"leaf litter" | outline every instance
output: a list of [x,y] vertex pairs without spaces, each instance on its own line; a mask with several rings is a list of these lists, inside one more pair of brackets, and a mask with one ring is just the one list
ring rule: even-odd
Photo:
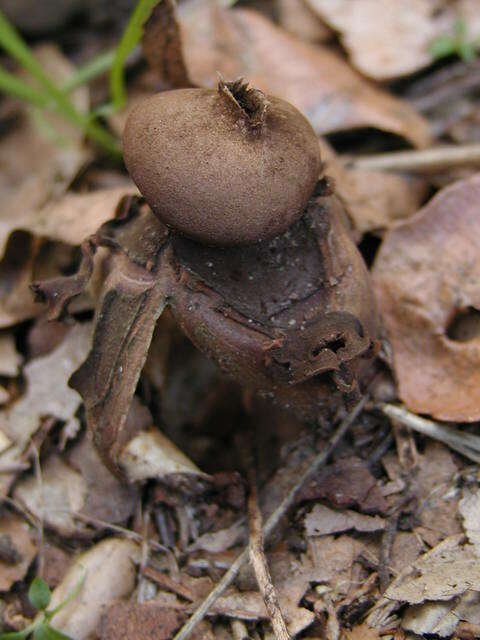
[[[118,168],[104,167],[79,133],[52,120],[42,121],[39,114],[11,102],[4,113],[14,114],[14,123],[0,130],[1,165],[0,280],[0,481],[3,503],[0,525],[0,590],[6,606],[0,609],[4,628],[21,629],[32,618],[24,599],[32,574],[43,572],[54,589],[52,605],[62,602],[85,575],[79,595],[53,619],[58,629],[74,638],[174,637],[232,567],[247,543],[244,435],[253,431],[259,451],[260,504],[266,520],[326,445],[333,425],[330,419],[308,426],[241,392],[183,337],[168,314],[140,319],[132,311],[144,293],[162,304],[161,293],[148,281],[125,315],[128,287],[111,303],[119,281],[132,277],[131,262],[144,268],[150,255],[143,244],[133,242],[123,217],[152,219],[131,181]],[[239,6],[233,10],[202,2],[160,3],[146,27],[143,46],[150,69],[132,68],[128,108],[107,119],[120,133],[130,104],[160,88],[214,84],[217,69],[228,79],[243,75],[256,86],[293,102],[308,116],[319,136],[326,173],[332,177],[339,211],[370,262],[385,333],[378,368],[390,390],[387,401],[449,423],[460,442],[475,432],[479,416],[476,378],[479,304],[476,295],[478,174],[459,180],[456,171],[422,177],[354,168],[349,161],[359,148],[382,151],[397,136],[396,143],[424,147],[450,128],[433,127],[397,90],[365,79],[351,65],[375,80],[400,77],[415,87],[409,74],[430,63],[429,36],[450,28],[466,1],[436,17],[419,0],[408,17],[426,26],[423,30],[386,29],[387,16],[381,11],[366,21],[368,0],[340,15],[341,3],[279,2],[278,25],[267,12]],[[312,638],[376,638],[407,633],[448,637],[479,624],[478,546],[480,541],[478,468],[449,447],[412,432],[371,400],[325,466],[297,491],[267,543],[266,559],[290,635]],[[267,609],[250,566],[244,564],[192,633],[190,638],[273,637]],[[100,248],[91,264],[95,276],[86,294],[71,305],[67,324],[45,323],[27,288],[31,281],[72,274],[79,265],[82,242],[100,229],[102,238],[118,247],[113,256]],[[110,415],[101,453],[113,444],[119,479],[106,468],[84,427],[86,415]],[[59,80],[67,77],[74,68],[57,46],[47,45],[37,54]],[[141,374],[111,385],[111,356],[119,366],[135,358]],[[101,335],[112,346],[100,358],[89,319],[95,309],[95,321],[104,313]],[[73,386],[89,389],[86,407],[67,381],[89,356]],[[83,86],[73,96],[79,109],[89,104],[89,91]],[[332,27],[350,54],[351,64],[334,43]],[[368,27],[358,37],[358,15]],[[444,181],[452,185],[429,197]],[[336,422],[346,414],[339,406]]]

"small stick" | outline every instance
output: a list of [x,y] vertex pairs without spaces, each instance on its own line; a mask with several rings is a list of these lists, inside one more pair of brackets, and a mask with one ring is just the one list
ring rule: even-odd
[[[298,481],[285,497],[268,519],[263,530],[265,541],[277,527],[280,521],[293,503],[297,494],[304,484],[309,481],[322,465],[326,462],[353,422],[362,411],[369,396],[364,396],[344,419],[329,441],[325,449],[316,456],[309,467],[301,476]],[[173,640],[187,640],[194,628],[204,617],[216,601],[235,579],[243,565],[248,561],[250,548],[246,547],[236,559],[217,585],[195,611],[176,635]]]
[[263,524],[262,517],[259,507],[256,480],[253,459],[250,465],[249,472],[250,496],[249,494],[248,504],[250,535],[250,541],[249,545],[250,553],[250,560],[252,564],[259,588],[263,598],[272,626],[276,640],[291,640],[280,606],[277,593],[273,584],[265,555],[264,548]]
[[464,433],[448,425],[438,423],[421,417],[409,411],[404,407],[385,403],[377,406],[387,417],[427,436],[442,442],[454,450],[460,453],[474,462],[480,463],[480,437],[469,433]]
[[469,144],[467,145],[438,147],[429,149],[380,154],[369,156],[360,156],[345,162],[346,168],[376,171],[394,171],[403,172],[426,173],[468,166],[480,166],[480,144]]

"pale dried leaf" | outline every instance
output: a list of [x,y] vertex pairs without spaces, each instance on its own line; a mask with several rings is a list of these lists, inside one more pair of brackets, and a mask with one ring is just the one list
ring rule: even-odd
[[457,20],[462,19],[466,26],[466,42],[470,41],[479,36],[480,28],[480,16],[477,0],[458,0],[446,3],[441,0],[385,0],[354,0],[306,0],[309,7],[317,12],[320,17],[341,34],[341,41],[349,53],[353,64],[364,74],[377,80],[389,80],[413,73],[432,63],[434,59],[430,49],[432,42],[440,36],[454,35]]
[[60,584],[53,592],[50,608],[54,608],[67,598],[86,574],[85,580],[78,595],[54,617],[54,627],[77,640],[84,640],[93,634],[107,605],[118,599],[127,597],[133,591],[136,576],[135,563],[138,559],[139,553],[138,547],[133,541],[117,538],[107,538],[78,557]]
[[210,533],[206,533],[197,538],[188,548],[189,551],[206,551],[210,553],[219,553],[225,551],[239,543],[245,535],[246,531],[246,526],[240,523],[235,523],[230,527]]
[[66,537],[72,537],[86,532],[86,526],[82,523],[77,522],[72,514],[81,511],[87,498],[87,485],[81,474],[68,465],[58,456],[54,455],[43,465],[41,479],[31,476],[21,480],[17,484],[14,491],[14,498],[22,504],[41,521],[48,527],[54,530],[60,535]]
[[0,375],[4,376],[13,377],[17,376],[19,372],[19,368],[22,361],[22,357],[16,350],[14,338],[12,334],[2,333],[0,336]]
[[441,420],[474,421],[480,419],[480,346],[477,320],[480,308],[480,220],[478,204],[480,200],[480,173],[470,178],[457,182],[443,190],[412,218],[388,232],[379,251],[373,270],[375,290],[393,352],[393,364],[398,383],[399,396],[411,411],[417,413],[429,413]]
[[480,567],[474,549],[471,545],[457,546],[450,548],[440,545],[438,547],[415,562],[411,573],[390,585],[384,594],[387,599],[414,604],[422,603],[426,600],[449,600],[454,597],[462,594],[469,589],[480,591]]
[[131,482],[142,481],[151,478],[163,478],[168,475],[175,473],[203,475],[196,465],[185,455],[167,438],[157,429],[142,431],[127,444],[120,455],[120,465]]
[[57,348],[49,354],[30,361],[22,370],[26,380],[26,392],[11,407],[0,412],[0,426],[9,438],[20,448],[24,447],[40,425],[40,418],[47,416],[53,416],[59,420],[68,421],[72,419],[81,402],[80,396],[73,390],[68,387],[68,379],[73,372],[86,357],[90,344],[91,324],[77,324]]
[[448,637],[453,634],[459,621],[455,609],[456,600],[453,599],[446,602],[428,602],[422,605],[415,605],[407,609],[402,619],[402,627],[407,630],[423,636],[423,634],[434,634],[443,637]]
[[385,529],[385,520],[378,516],[373,517],[361,514],[351,510],[337,511],[325,506],[321,504],[316,504],[312,510],[305,518],[305,528],[307,536],[320,536],[354,529],[360,532],[371,532]]
[[478,490],[471,492],[466,489],[464,497],[459,501],[459,511],[463,521],[463,526],[469,542],[472,544],[477,555],[480,556],[480,491]]

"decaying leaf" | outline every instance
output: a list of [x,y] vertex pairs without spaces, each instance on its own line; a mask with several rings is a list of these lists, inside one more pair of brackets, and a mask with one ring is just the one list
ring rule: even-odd
[[480,344],[479,340],[480,294],[480,217],[478,211],[480,192],[480,174],[471,178],[460,181],[443,190],[412,218],[389,232],[380,249],[373,272],[377,297],[393,352],[393,364],[398,383],[399,396],[413,412],[431,414],[440,420],[473,421],[480,419]]
[[371,532],[381,530],[385,528],[385,520],[378,516],[373,517],[361,514],[351,510],[337,511],[320,504],[316,504],[313,509],[305,518],[305,529],[308,536],[318,536],[341,532],[351,529],[362,532]]
[[7,558],[4,553],[0,558],[0,592],[8,591],[14,583],[24,578],[33,559],[38,551],[33,541],[29,526],[24,520],[10,513],[3,515],[0,521],[0,536],[3,541],[3,546],[8,545],[12,550],[11,558]]
[[77,558],[58,587],[53,592],[50,608],[54,608],[67,598],[84,577],[84,582],[78,595],[55,616],[54,627],[77,640],[84,640],[93,634],[107,606],[118,599],[127,597],[134,589],[136,572],[134,563],[138,560],[139,552],[137,545],[132,541],[112,537],[102,541]]
[[[226,10],[213,3],[198,3],[193,6],[188,5],[180,14],[181,35],[186,68],[193,83],[200,86],[216,86],[218,71],[227,79],[243,76],[254,86],[269,94],[283,98],[292,103],[305,114],[318,134],[323,134],[365,127],[373,127],[399,135],[420,147],[427,145],[430,138],[427,123],[409,106],[372,85],[357,74],[343,60],[326,48],[298,41],[257,12],[245,9]],[[157,45],[165,26],[165,3],[160,3],[146,26],[145,46],[147,59],[153,42],[155,56],[151,59],[160,74],[164,73],[163,65],[156,64],[155,60],[164,59],[159,54]],[[182,75],[164,78],[174,86],[185,86]]]
[[377,80],[389,80],[413,73],[433,62],[434,58],[430,48],[436,38],[455,34],[455,24],[462,19],[466,26],[465,40],[471,41],[478,37],[480,29],[480,18],[477,1],[473,0],[458,0],[446,3],[441,0],[385,0],[354,0],[306,0],[307,4],[330,26],[341,33],[342,43],[351,55],[352,63],[364,74]]

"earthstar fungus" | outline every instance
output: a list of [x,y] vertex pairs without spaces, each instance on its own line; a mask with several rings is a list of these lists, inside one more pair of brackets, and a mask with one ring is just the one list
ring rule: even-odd
[[360,390],[362,378],[376,352],[377,314],[366,265],[336,212],[341,205],[325,177],[318,182],[321,166],[317,140],[305,117],[287,103],[247,87],[243,81],[220,83],[218,90],[192,89],[166,92],[145,101],[133,110],[127,123],[124,141],[125,162],[151,209],[134,196],[120,205],[115,219],[107,223],[82,245],[84,258],[78,273],[73,277],[31,285],[40,298],[49,302],[51,318],[63,315],[71,298],[82,291],[93,269],[93,255],[98,245],[110,247],[113,256],[98,304],[92,351],[69,382],[84,398],[88,424],[105,462],[119,474],[118,455],[133,434],[126,418],[148,350],[155,324],[167,303],[180,327],[196,346],[219,364],[221,369],[245,387],[309,421],[335,408],[342,399],[355,400]]

